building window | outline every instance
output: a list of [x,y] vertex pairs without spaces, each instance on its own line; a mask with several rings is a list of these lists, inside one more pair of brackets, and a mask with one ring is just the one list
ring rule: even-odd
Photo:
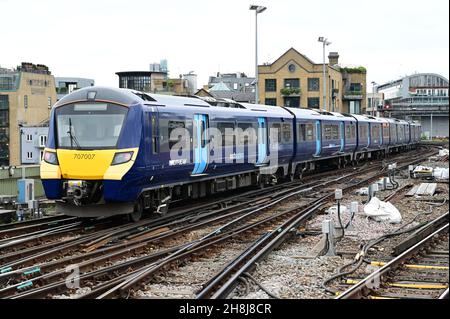
[[300,98],[298,97],[285,97],[284,100],[284,106],[286,107],[299,108],[300,106]]
[[265,100],[265,104],[268,105],[275,106],[277,105],[277,101],[276,98],[266,98]]
[[31,142],[33,139],[33,138],[32,134],[27,134],[26,139],[27,142]]
[[51,97],[48,97],[48,108],[50,109],[52,106],[52,101]]
[[27,159],[29,160],[33,159],[33,152],[27,152]]
[[294,64],[290,64],[288,67],[289,72],[294,73],[296,70],[296,65]]
[[362,87],[361,83],[351,83],[349,92],[362,92]]
[[320,108],[320,98],[316,97],[312,97],[314,98],[308,98],[308,108]]
[[276,79],[266,79],[265,82],[265,88],[266,92],[276,92],[277,87],[276,83]]
[[300,88],[300,79],[296,78],[294,79],[285,79],[284,82],[284,87],[287,88]]
[[28,108],[28,96],[26,95],[24,95],[24,108]]
[[47,136],[45,135],[40,135],[39,138],[39,146],[41,147],[45,147],[47,142]]
[[308,91],[312,91],[311,92],[315,91],[319,91],[320,89],[320,79],[318,78],[309,78],[308,81]]
[[360,114],[361,112],[360,103],[361,105],[360,101],[350,101],[350,103],[349,110],[351,114]]

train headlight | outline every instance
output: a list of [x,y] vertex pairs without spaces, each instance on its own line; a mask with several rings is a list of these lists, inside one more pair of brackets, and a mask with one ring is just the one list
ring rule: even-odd
[[58,159],[56,152],[45,151],[43,157],[44,161],[50,164],[57,165],[59,164]]
[[116,165],[123,164],[128,162],[132,159],[133,155],[134,152],[132,151],[128,152],[124,152],[116,153],[114,157],[111,165]]

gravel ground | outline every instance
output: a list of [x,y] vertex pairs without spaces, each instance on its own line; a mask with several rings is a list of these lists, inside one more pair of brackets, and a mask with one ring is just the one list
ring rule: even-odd
[[[433,207],[426,202],[427,198],[410,198],[403,196],[411,188],[406,188],[393,198],[392,202],[400,212],[403,219],[400,224],[391,224],[387,222],[377,222],[363,215],[363,205],[367,200],[367,196],[362,196],[355,194],[345,196],[342,205],[349,207],[351,202],[356,201],[360,203],[360,209],[353,222],[353,230],[348,232],[345,238],[338,243],[336,248],[338,252],[344,252],[341,257],[328,257],[324,256],[312,259],[308,258],[314,247],[319,242],[320,237],[297,238],[286,243],[260,263],[257,268],[252,274],[267,290],[281,298],[318,299],[335,297],[325,293],[321,285],[322,281],[335,273],[339,267],[349,262],[358,251],[362,243],[394,231],[403,226],[412,227],[424,222],[430,221],[448,212],[448,203],[438,207]],[[393,248],[408,235],[403,235],[385,241],[370,252],[370,257],[376,259],[389,259]],[[233,298],[246,298],[265,299],[269,297],[265,292],[252,282],[248,288],[243,283],[235,290]],[[321,231],[322,220],[332,217],[336,226],[338,223],[337,213],[325,213],[311,220],[308,224],[308,229]],[[448,184],[440,183],[436,195],[429,199],[435,201],[448,199],[449,190]],[[416,184],[427,181],[408,179],[407,172],[396,178],[401,187],[410,184]],[[354,276],[362,276],[374,270],[371,266],[364,266]],[[433,164],[433,167],[448,167],[448,162],[427,163],[426,165]],[[384,191],[377,194],[380,199],[387,197],[393,191]],[[345,225],[349,219],[351,213],[342,213],[343,224]],[[342,290],[349,286],[334,285]],[[326,209],[334,206],[330,204]]]
[[[336,249],[340,255],[333,257],[315,257],[321,236],[301,236],[302,232],[286,242],[257,265],[252,275],[260,284],[277,297],[285,299],[314,299],[335,298],[325,292],[321,285],[324,280],[334,274],[338,268],[349,262],[358,251],[362,243],[394,231],[407,224],[412,227],[420,223],[434,219],[448,211],[448,203],[438,207],[430,205],[426,200],[448,200],[448,184],[440,183],[436,195],[432,198],[407,198],[403,196],[411,188],[406,188],[393,198],[392,202],[402,214],[402,223],[396,224],[375,221],[363,215],[363,204],[367,201],[367,197],[356,194],[344,195],[343,206],[350,207],[350,202],[357,201],[362,205],[353,222],[353,230],[347,232],[346,237],[338,243]],[[207,280],[216,274],[221,268],[247,248],[258,235],[248,236],[245,240],[229,242],[224,245],[216,247],[208,253],[177,265],[151,279],[142,289],[135,291],[131,297],[138,298],[193,298]],[[229,298],[266,299],[270,297],[257,285],[249,279],[240,284]],[[197,239],[215,230],[218,226],[211,226],[203,229],[196,230],[156,246],[156,250]],[[404,235],[385,241],[370,252],[370,258],[381,260],[388,259],[394,246],[408,235]],[[324,213],[309,221],[306,227],[307,231],[321,231],[323,220],[331,216],[335,224],[338,225],[337,213]],[[408,179],[404,172],[396,178],[401,187],[426,181]],[[277,211],[298,205],[304,201],[300,195],[284,203]],[[71,295],[60,295],[53,298],[72,298],[90,292],[90,287],[78,289]],[[355,276],[362,276],[369,271],[373,271],[373,267],[368,266],[355,273]],[[426,163],[421,164],[436,167],[448,167],[448,162]],[[378,192],[376,197],[383,199],[393,191]],[[343,224],[347,223],[350,215],[348,211],[343,213]],[[345,289],[346,287],[335,283],[334,287]],[[262,214],[257,218],[261,218],[268,215]],[[331,203],[325,210],[333,206]]]

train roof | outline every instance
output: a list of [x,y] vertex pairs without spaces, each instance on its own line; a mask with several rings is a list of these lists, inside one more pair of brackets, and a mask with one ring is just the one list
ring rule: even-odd
[[343,113],[332,112],[322,111],[318,109],[295,108],[285,107],[287,109],[298,117],[300,117],[303,119],[309,119],[316,120],[319,118],[322,120],[340,121],[344,120],[353,122],[357,121],[351,115]]
[[83,101],[98,101],[115,103],[129,107],[133,105],[140,104],[171,107],[178,108],[186,108],[186,106],[195,107],[202,107],[214,109],[214,112],[221,112],[228,113],[232,111],[243,116],[273,116],[285,118],[294,118],[288,111],[281,107],[256,104],[240,103],[226,99],[202,98],[195,96],[174,96],[148,93],[127,89],[94,86],[77,90],[67,95],[55,104],[56,107],[71,103]]

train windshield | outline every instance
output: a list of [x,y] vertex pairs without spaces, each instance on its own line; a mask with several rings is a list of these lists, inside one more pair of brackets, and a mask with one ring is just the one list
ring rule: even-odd
[[126,107],[105,103],[81,103],[68,105],[57,108],[55,112],[56,118],[57,135],[58,147],[68,149],[104,149],[117,147],[116,146],[128,109]]

